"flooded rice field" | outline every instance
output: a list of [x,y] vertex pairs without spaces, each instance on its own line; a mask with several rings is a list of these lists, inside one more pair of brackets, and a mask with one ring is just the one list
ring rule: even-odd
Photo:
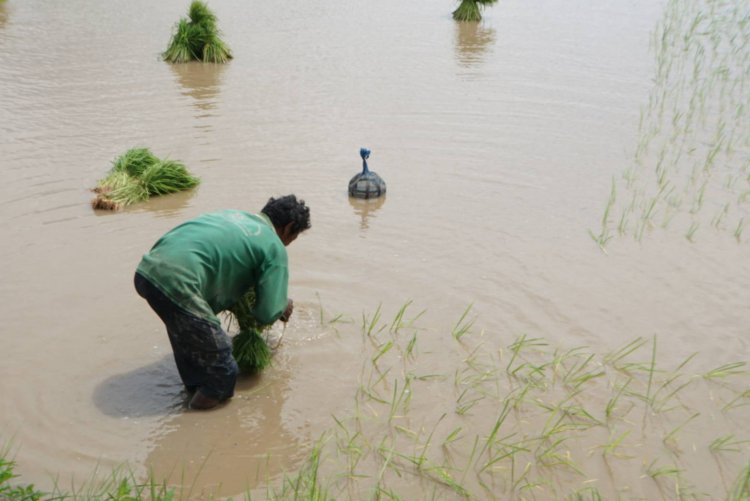
[[[747,239],[750,151],[750,11],[746,4],[705,0],[501,2],[486,9],[481,23],[458,23],[451,18],[454,1],[280,3],[215,0],[209,3],[235,59],[226,64],[168,64],[161,60],[173,26],[187,12],[188,2],[6,0],[0,3],[0,188],[2,356],[0,360],[0,442],[11,450],[20,480],[47,490],[91,486],[116,470],[166,483],[190,499],[251,494],[258,499],[324,492],[339,499],[551,499],[577,495],[587,499],[740,499],[750,483],[749,267]],[[164,327],[133,289],[132,277],[140,258],[164,231],[200,213],[225,208],[259,211],[269,197],[294,193],[311,207],[312,228],[289,247],[292,316],[269,370],[241,378],[232,402],[211,413],[188,412]],[[182,162],[202,181],[198,188],[110,213],[91,209],[92,189],[118,155],[137,145]],[[389,184],[386,197],[368,201],[348,199],[346,182],[361,169],[360,146],[373,150],[368,163]]]

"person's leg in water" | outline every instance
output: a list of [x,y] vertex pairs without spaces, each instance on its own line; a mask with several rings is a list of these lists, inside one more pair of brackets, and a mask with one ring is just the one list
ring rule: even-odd
[[149,304],[165,324],[179,374],[188,391],[193,393],[190,403],[190,409],[209,409],[228,399],[233,395],[238,369],[232,354],[230,338],[220,327],[186,312],[176,305],[144,277],[136,273],[135,280],[136,290]]

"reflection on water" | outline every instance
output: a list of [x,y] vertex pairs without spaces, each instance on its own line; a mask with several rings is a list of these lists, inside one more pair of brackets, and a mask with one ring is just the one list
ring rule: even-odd
[[[145,203],[126,208],[125,210],[138,211],[147,211],[153,213],[157,216],[162,217],[169,217],[183,213],[183,210],[190,205],[191,200],[195,197],[201,187],[199,186],[190,190],[151,198]],[[189,165],[187,170],[194,170]]]
[[294,434],[285,429],[282,412],[290,378],[289,370],[276,363],[276,369],[267,371],[263,375],[241,376],[237,383],[235,395],[230,403],[206,414],[192,411],[180,412],[164,425],[165,433],[156,439],[155,445],[146,460],[146,465],[155,476],[178,488],[178,493],[190,498],[207,496],[232,495],[247,491],[274,478],[284,471],[293,471],[303,461],[307,451]]
[[[639,108],[654,82],[647,38],[667,2],[590,2],[584,15],[564,2],[545,2],[543,10],[525,2],[507,2],[502,9],[514,22],[456,25],[447,15],[411,17],[431,9],[429,2],[394,2],[377,9],[371,1],[331,10],[328,2],[298,2],[279,17],[278,5],[256,3],[252,12],[239,0],[221,1],[221,13],[239,54],[251,55],[224,65],[168,65],[154,56],[164,49],[162,35],[185,6],[175,0],[153,2],[147,16],[133,3],[87,2],[87,9],[63,8],[47,0],[5,0],[8,22],[0,31],[0,165],[10,174],[0,196],[4,268],[0,294],[6,342],[0,364],[0,392],[13,405],[0,406],[0,439],[15,433],[21,480],[50,485],[50,473],[85,478],[105,454],[104,465],[133,460],[140,470],[146,455],[159,471],[183,472],[180,461],[191,462],[184,480],[207,461],[195,489],[238,471],[253,479],[269,448],[272,461],[291,462],[298,452],[312,450],[309,442],[334,425],[330,415],[346,416],[361,385],[360,368],[374,366],[358,322],[373,315],[376,304],[390,319],[409,297],[431,312],[413,345],[398,331],[400,321],[370,338],[384,354],[376,361],[383,370],[379,397],[389,400],[408,383],[415,390],[410,414],[373,402],[389,420],[382,429],[410,443],[396,450],[411,455],[430,452],[423,444],[443,411],[449,413],[430,442],[437,448],[454,426],[466,430],[454,376],[465,369],[468,383],[498,372],[492,363],[517,332],[548,339],[563,350],[583,344],[606,350],[621,339],[659,333],[659,367],[675,367],[693,351],[708,352],[717,365],[746,352],[749,263],[740,245],[622,245],[602,257],[581,230],[598,210],[612,169],[623,170],[622,149],[634,144]],[[291,293],[312,317],[295,336],[287,332],[282,352],[295,354],[289,382],[274,367],[260,379],[242,382],[232,404],[206,416],[183,411],[184,397],[170,358],[162,355],[170,348],[158,319],[132,290],[132,270],[156,237],[193,214],[226,206],[255,206],[271,193],[300,192],[316,209],[320,222],[301,243],[293,245]],[[204,180],[199,191],[156,198],[108,218],[88,207],[88,191],[105,172],[110,156],[139,143],[183,162]],[[331,180],[345,183],[341,163],[355,167],[347,150],[363,143],[383,144],[393,155],[388,163],[409,167],[398,170],[399,189],[386,200],[350,200],[349,209],[340,196],[347,192]],[[376,480],[385,463],[412,468],[406,458],[385,454],[343,474],[365,474]],[[451,332],[466,304],[476,304],[477,330],[457,344]],[[481,365],[465,365],[464,340],[477,340],[492,351]],[[498,412],[479,415],[477,434],[484,444]],[[476,467],[503,453],[499,443],[473,456]],[[420,463],[422,473],[461,472],[448,463]],[[463,460],[472,455],[472,441],[458,440],[448,446]],[[579,403],[602,419],[606,403],[594,396]],[[614,469],[622,486],[642,479],[642,471]],[[46,35],[52,19],[67,34],[67,45]],[[421,355],[412,372],[395,356]],[[97,41],[72,51],[71,37]],[[366,444],[375,455],[391,444]],[[471,83],[455,74],[482,73]],[[367,266],[363,267],[362,242],[367,239]],[[420,377],[444,373],[446,380]]]
[[7,21],[8,15],[7,8],[5,2],[2,0],[0,0],[0,29],[4,28],[5,25]]
[[194,105],[198,110],[207,111],[216,109],[217,99],[221,88],[223,71],[224,72],[227,65],[196,62],[191,62],[180,64],[171,64],[169,65],[176,77],[177,81],[183,89],[183,94],[194,99]]
[[[185,208],[189,206],[192,198],[198,193],[200,186],[186,191],[152,197],[145,201],[133,205],[127,206],[118,211],[102,210],[92,210],[96,217],[108,217],[127,213],[148,212],[154,213],[157,217],[170,217],[182,213]],[[189,171],[194,170],[190,166],[186,166]]]
[[360,217],[360,229],[365,230],[369,228],[369,219],[372,217],[376,217],[375,213],[384,205],[386,196],[369,199],[361,199],[352,197],[348,197],[350,205],[353,207],[354,213]]
[[495,41],[496,35],[494,29],[483,25],[482,23],[456,22],[456,54],[459,64],[466,67],[476,65],[481,63]]

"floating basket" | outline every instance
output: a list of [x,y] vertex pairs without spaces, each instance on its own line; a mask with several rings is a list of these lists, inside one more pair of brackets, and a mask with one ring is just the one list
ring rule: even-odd
[[361,148],[360,152],[363,162],[363,171],[352,177],[349,183],[348,191],[350,196],[363,199],[376,198],[385,194],[386,190],[386,184],[378,174],[369,170],[367,163],[367,159],[371,152],[365,148]]

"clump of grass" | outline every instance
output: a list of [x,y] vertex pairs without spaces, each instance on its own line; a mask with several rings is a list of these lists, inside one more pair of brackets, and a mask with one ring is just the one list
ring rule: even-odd
[[11,480],[20,476],[15,473],[15,462],[6,458],[4,450],[0,455],[0,499],[35,501],[42,499],[43,493],[35,488],[32,484],[16,485],[11,485]]
[[481,13],[481,9],[488,5],[494,4],[498,0],[462,0],[458,8],[452,12],[453,19],[460,21],[477,22],[482,19]]
[[191,175],[183,164],[173,160],[157,158],[148,148],[132,148],[115,160],[112,168],[106,177],[99,181],[93,191],[98,194],[92,201],[92,205],[95,209],[118,210],[125,206],[144,201],[153,196],[157,196],[191,189],[199,184],[199,179]]
[[8,457],[8,449],[0,449],[0,499],[6,501],[24,501],[79,500],[87,499],[96,500],[103,500],[138,501],[142,500],[159,501],[173,501],[175,497],[175,490],[164,483],[158,483],[152,478],[142,481],[136,478],[135,474],[128,469],[118,468],[112,471],[108,478],[100,480],[93,477],[91,481],[77,486],[73,486],[71,491],[63,490],[56,485],[51,493],[36,489],[34,485],[14,482],[20,476],[15,473],[16,462]]
[[271,351],[261,334],[271,326],[260,324],[251,313],[256,298],[254,291],[248,291],[229,311],[238,323],[239,333],[233,337],[233,355],[240,369],[245,372],[257,372],[269,366],[271,361]]
[[193,60],[216,63],[224,63],[233,57],[231,51],[221,38],[216,21],[216,17],[206,4],[198,0],[194,0],[189,7],[189,19],[182,18],[177,24],[168,48],[162,55],[167,62],[174,63],[185,63]]

